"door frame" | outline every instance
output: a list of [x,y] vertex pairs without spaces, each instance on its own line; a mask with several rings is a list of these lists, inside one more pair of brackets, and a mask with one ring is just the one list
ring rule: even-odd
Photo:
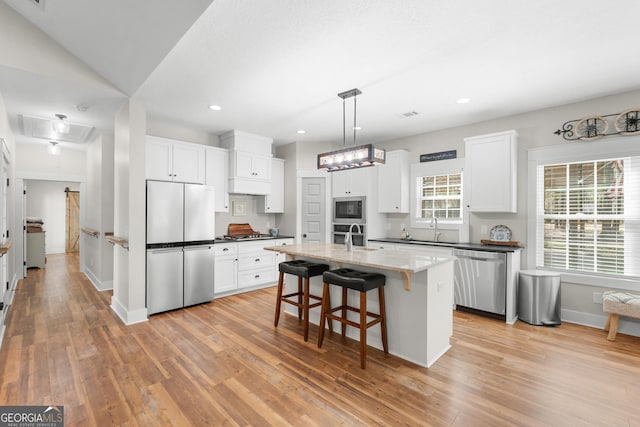
[[296,208],[296,228],[295,237],[297,242],[301,242],[302,232],[302,178],[321,178],[325,179],[325,242],[332,242],[331,234],[332,226],[331,220],[332,216],[331,213],[332,209],[331,178],[329,173],[324,170],[298,170],[296,176],[296,193],[297,197]]
[[[16,171],[16,183],[18,179],[27,180],[78,182],[80,184],[80,194],[86,194],[86,177],[78,175],[70,175],[30,172],[20,172]],[[26,195],[22,194],[22,199],[16,201],[13,208],[14,214],[14,225],[18,224],[13,231],[13,236],[21,235],[24,243],[26,240],[26,230],[23,226],[26,219]],[[86,197],[80,196],[80,228],[85,223],[85,219],[86,205],[85,207]],[[23,271],[22,267],[26,261],[26,257],[25,253],[16,253],[15,258],[16,265],[21,267],[15,271]],[[80,242],[80,271],[85,272],[85,252],[83,246],[81,237]],[[24,212],[22,208],[17,206],[25,203]],[[21,186],[21,194],[23,186]]]

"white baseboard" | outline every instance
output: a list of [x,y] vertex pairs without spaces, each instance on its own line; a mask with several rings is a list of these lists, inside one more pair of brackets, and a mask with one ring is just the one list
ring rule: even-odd
[[[608,316],[605,314],[599,315],[563,309],[561,312],[561,320],[566,322],[578,324],[599,329],[603,329]],[[633,319],[624,317],[620,317],[618,332],[624,334],[640,337],[640,321]]]
[[146,308],[132,311],[128,311],[116,298],[112,296],[111,307],[114,312],[118,315],[125,325],[130,325],[143,322],[148,320],[147,310]]
[[104,291],[113,289],[113,281],[104,281],[99,280],[93,272],[89,268],[85,268],[83,272],[98,291]]

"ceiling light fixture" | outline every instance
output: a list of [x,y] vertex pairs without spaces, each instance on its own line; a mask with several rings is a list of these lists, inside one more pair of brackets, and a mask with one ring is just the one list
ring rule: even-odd
[[296,133],[301,134],[306,134],[306,131],[301,129],[296,131],[298,132]]
[[[317,169],[325,169],[329,172],[372,166],[379,164],[384,164],[386,153],[384,149],[377,149],[371,144],[356,146],[356,131],[360,129],[356,124],[357,111],[356,106],[356,99],[362,92],[356,88],[337,94],[343,101],[343,146],[346,148],[325,153],[319,154],[317,158]],[[353,147],[346,147],[346,125],[345,100],[350,97],[354,98],[353,142]]]
[[469,103],[471,99],[467,97],[462,97],[464,98],[459,98],[456,102],[459,104],[464,104]]
[[58,143],[54,141],[50,141],[50,143],[47,150],[49,154],[54,155],[60,155],[61,153],[61,148],[58,144]]
[[219,111],[223,108],[221,106],[217,105],[210,105],[207,107],[211,110],[215,111]]
[[68,122],[64,122],[67,117],[68,116],[61,114],[54,114],[57,118],[57,120],[53,120],[52,122],[52,126],[54,131],[60,134],[68,134],[70,129],[70,126]]

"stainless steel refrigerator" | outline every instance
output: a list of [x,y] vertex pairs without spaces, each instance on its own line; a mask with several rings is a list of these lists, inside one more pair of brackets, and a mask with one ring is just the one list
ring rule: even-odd
[[147,244],[146,269],[147,273],[146,298],[148,314],[153,314],[213,300],[214,290],[214,257],[213,244],[215,237],[215,200],[213,187],[203,185],[153,181],[147,181],[147,196],[146,205],[147,211],[146,226]]

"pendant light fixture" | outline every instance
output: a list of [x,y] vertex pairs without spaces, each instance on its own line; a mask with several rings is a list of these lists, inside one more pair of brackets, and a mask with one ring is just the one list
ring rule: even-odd
[[52,121],[52,126],[54,131],[60,134],[68,134],[70,129],[70,127],[69,123],[64,120],[68,117],[65,116],[67,115],[59,114],[54,114],[57,118],[57,120]]
[[[372,166],[385,163],[386,154],[384,149],[377,149],[371,144],[356,146],[356,131],[360,128],[356,125],[357,109],[356,97],[363,92],[356,88],[337,94],[343,101],[343,149],[333,151],[325,153],[319,154],[317,158],[317,169],[325,169],[329,172]],[[353,146],[346,147],[346,99],[354,97],[353,141]]]
[[54,155],[60,155],[61,151],[61,147],[59,146],[57,142],[51,140],[47,150],[49,154]]

